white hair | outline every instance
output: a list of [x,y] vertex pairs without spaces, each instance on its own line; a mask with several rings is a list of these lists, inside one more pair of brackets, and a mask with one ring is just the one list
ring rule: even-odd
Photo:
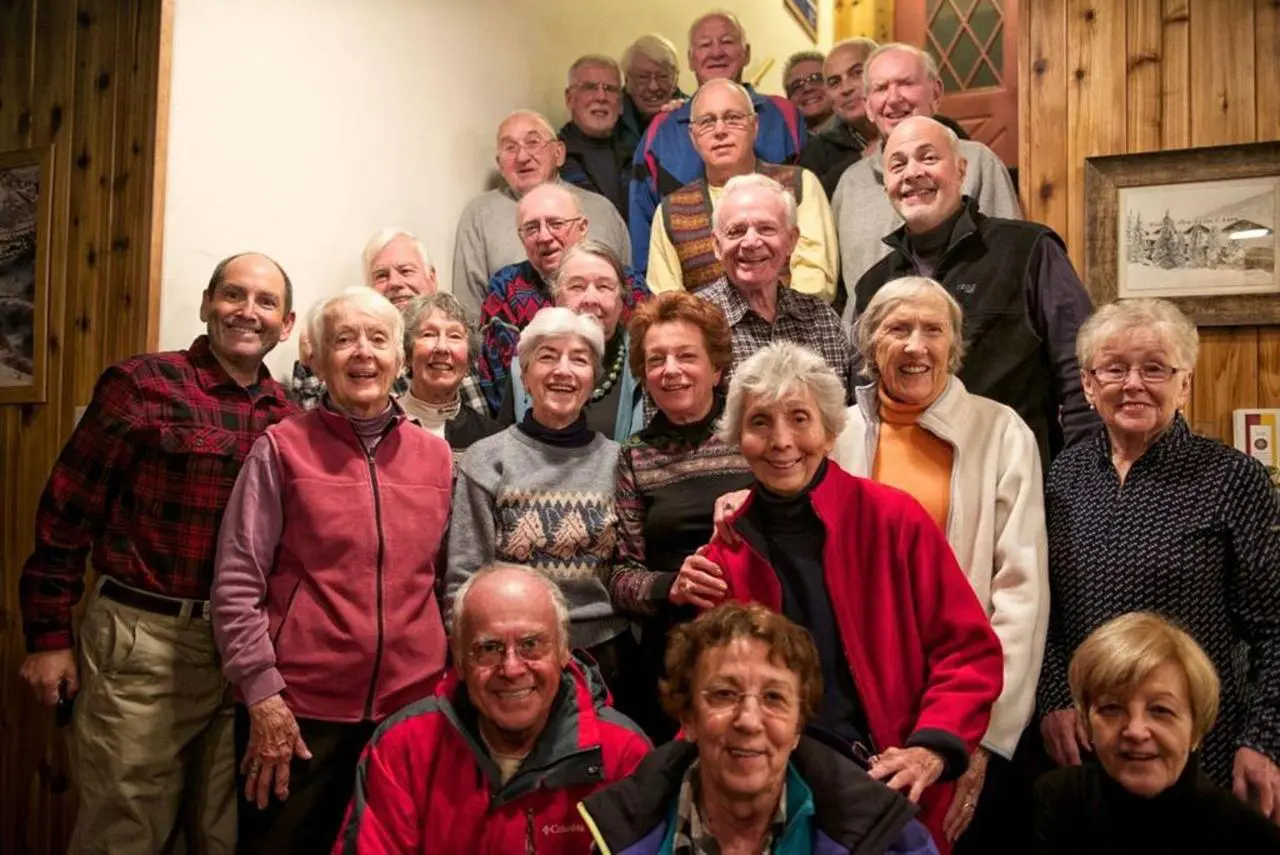
[[1198,356],[1199,338],[1197,329],[1175,305],[1167,300],[1146,298],[1118,301],[1100,307],[1081,325],[1077,336],[1076,353],[1080,369],[1088,371],[1096,351],[1118,334],[1135,329],[1145,329],[1155,331],[1162,342],[1172,350],[1174,359],[1179,363],[1175,367],[1193,370]]
[[724,9],[713,9],[696,17],[690,26],[688,33],[688,42],[691,50],[693,46],[694,32],[704,22],[712,18],[720,18],[729,22],[738,35],[739,39],[745,46],[748,42],[745,29],[740,20],[735,14]]
[[643,56],[652,62],[663,66],[675,73],[679,71],[678,54],[674,44],[668,38],[656,33],[650,33],[640,37],[627,48],[622,57],[622,65],[624,69],[629,69],[636,55]]
[[326,298],[312,308],[307,317],[307,330],[309,339],[317,357],[324,353],[328,346],[328,334],[333,323],[349,311],[367,316],[382,324],[387,330],[398,358],[398,366],[403,366],[405,329],[403,315],[386,297],[367,287],[350,287],[336,295]]
[[819,51],[810,49],[796,52],[789,56],[784,64],[782,72],[782,78],[785,86],[786,81],[794,67],[803,62],[817,62],[820,66],[824,64],[825,60],[824,55]]
[[866,92],[870,93],[872,84],[870,71],[875,60],[885,54],[897,52],[906,53],[916,57],[920,63],[928,79],[941,83],[939,69],[936,61],[930,53],[920,48],[910,44],[901,42],[889,42],[881,45],[871,52],[864,63],[864,88]]
[[376,232],[368,241],[362,253],[362,267],[364,272],[366,283],[369,287],[373,287],[373,263],[378,254],[382,252],[391,242],[401,237],[407,238],[420,257],[424,273],[435,271],[435,266],[422,242],[414,235],[403,228],[395,227],[385,227]]
[[558,307],[545,307],[537,312],[528,325],[521,331],[516,348],[516,353],[522,372],[527,372],[531,356],[546,340],[572,336],[576,336],[587,345],[593,356],[593,378],[598,379],[602,371],[602,362],[605,345],[602,326],[594,317],[578,314],[568,308]]
[[455,650],[461,652],[462,631],[469,595],[477,584],[487,577],[500,573],[515,573],[545,590],[551,600],[556,617],[559,644],[562,651],[567,649],[570,635],[570,614],[566,599],[559,585],[535,569],[524,565],[502,562],[495,562],[483,567],[466,579],[456,591],[447,607],[450,611],[449,632],[450,640]]
[[537,185],[522,196],[516,210],[516,226],[518,230],[522,223],[522,214],[526,200],[533,198],[536,200],[537,196],[549,194],[566,200],[572,211],[572,216],[581,217],[585,215],[579,194],[568,188],[570,187],[552,181]]
[[611,70],[618,76],[620,83],[622,78],[622,71],[618,62],[611,57],[600,54],[588,54],[578,58],[570,67],[568,73],[567,85],[571,87],[575,84],[575,77],[578,71],[584,68],[606,68]]
[[693,116],[702,95],[711,87],[727,88],[734,92],[743,100],[748,114],[755,115],[756,111],[749,91],[741,84],[728,78],[715,78],[702,84],[693,95],[690,104],[690,116]]
[[879,48],[879,44],[873,39],[866,37],[854,37],[835,43],[826,54],[827,60],[838,51],[849,48],[856,48],[868,57],[872,54]]
[[716,430],[717,437],[727,445],[737,446],[741,444],[744,410],[749,397],[768,405],[807,391],[811,394],[818,409],[823,426],[829,437],[834,438],[840,434],[847,422],[845,386],[825,360],[811,349],[789,341],[779,341],[764,346],[733,370],[724,412]]
[[781,199],[785,207],[785,220],[788,230],[797,226],[797,205],[794,195],[773,179],[760,173],[750,173],[745,175],[734,176],[727,181],[719,198],[714,205],[712,216],[713,229],[719,231],[721,209],[734,193],[749,189],[762,189],[777,194]]
[[875,353],[881,326],[886,318],[899,307],[915,303],[922,297],[933,296],[941,299],[946,306],[952,333],[948,362],[948,372],[952,374],[958,372],[964,352],[962,308],[952,295],[938,282],[930,278],[919,276],[905,276],[890,281],[873,296],[854,324],[854,344],[862,359],[861,373],[874,382],[880,379]]
[[498,141],[500,142],[501,128],[515,118],[526,118],[535,122],[545,133],[548,139],[553,140],[557,139],[557,134],[554,128],[546,116],[539,112],[531,109],[517,109],[508,114],[499,125],[498,132],[499,136]]

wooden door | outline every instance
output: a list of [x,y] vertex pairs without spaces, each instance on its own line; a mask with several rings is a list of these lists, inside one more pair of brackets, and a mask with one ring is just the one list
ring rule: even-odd
[[925,47],[937,62],[944,89],[940,112],[960,122],[973,139],[988,144],[1008,166],[1016,167],[1018,155],[1018,111],[1017,0],[895,0],[895,40]]

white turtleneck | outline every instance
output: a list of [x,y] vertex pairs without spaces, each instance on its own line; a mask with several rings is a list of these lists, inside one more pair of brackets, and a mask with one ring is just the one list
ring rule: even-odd
[[405,412],[410,418],[415,420],[424,428],[438,437],[445,438],[445,427],[448,421],[458,414],[460,407],[460,400],[457,396],[450,404],[438,405],[426,402],[414,396],[411,389],[398,399]]

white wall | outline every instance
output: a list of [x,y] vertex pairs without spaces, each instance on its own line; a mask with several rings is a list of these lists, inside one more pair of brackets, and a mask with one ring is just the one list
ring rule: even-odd
[[[557,126],[567,118],[563,106],[564,74],[573,58],[588,51],[618,55],[639,33],[661,31],[685,51],[688,25],[701,5],[682,0],[178,0],[175,15],[164,236],[160,344],[165,349],[184,346],[203,329],[198,318],[199,295],[217,259],[250,248],[271,254],[291,273],[300,318],[314,299],[361,280],[358,256],[368,236],[384,225],[400,225],[419,235],[435,258],[442,283],[449,283],[455,224],[462,207],[491,180],[495,125],[512,109],[529,106],[545,111]],[[781,65],[788,54],[814,45],[780,0],[741,0],[725,4],[742,18],[754,50],[748,80],[771,58],[775,61],[760,88],[780,93]],[[277,377],[285,377],[296,354],[293,341],[279,347],[268,361]],[[822,0],[821,46],[831,42],[833,0]],[[686,70],[681,83],[693,85]]]

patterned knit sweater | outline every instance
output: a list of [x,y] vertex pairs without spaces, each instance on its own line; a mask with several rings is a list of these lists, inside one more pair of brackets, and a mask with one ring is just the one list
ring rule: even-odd
[[473,444],[459,466],[454,491],[445,589],[446,608],[451,610],[454,595],[464,581],[482,567],[497,560],[534,567],[558,583],[570,607],[572,647],[590,648],[624,631],[628,621],[615,614],[602,578],[614,555],[617,523],[614,496],[614,475],[617,465],[618,443],[597,434],[583,447],[560,447],[541,442],[514,426]]
[[1049,472],[1046,506],[1050,561],[1051,607],[1050,624],[1038,696],[1041,714],[1071,706],[1066,670],[1072,654],[1089,633],[1111,618],[1136,610],[1150,610],[1172,620],[1192,635],[1215,665],[1222,682],[1220,716],[1202,745],[1201,766],[1217,783],[1230,786],[1234,752],[1243,745],[1280,760],[1280,510],[1265,471],[1256,461],[1216,441],[1193,435],[1180,414],[1166,432],[1132,465],[1122,485],[1112,464],[1109,441],[1104,430],[1062,452]]

